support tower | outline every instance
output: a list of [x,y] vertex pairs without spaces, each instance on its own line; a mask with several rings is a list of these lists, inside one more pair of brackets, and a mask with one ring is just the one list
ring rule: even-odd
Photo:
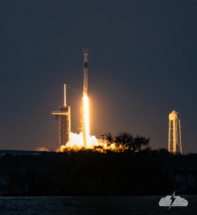
[[168,151],[174,153],[178,153],[182,154],[182,149],[181,132],[181,126],[180,119],[177,112],[174,109],[169,115],[169,128],[168,145]]
[[59,111],[54,111],[50,112],[51,115],[55,115],[55,119],[59,120],[59,150],[61,146],[62,145],[66,145],[66,144],[69,140],[69,135],[71,131],[71,110],[69,106],[66,106],[66,84],[64,84],[64,99],[63,106],[61,106],[59,107]]

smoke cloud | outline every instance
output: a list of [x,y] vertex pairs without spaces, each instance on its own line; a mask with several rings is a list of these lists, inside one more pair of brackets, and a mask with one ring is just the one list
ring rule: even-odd
[[43,147],[40,147],[36,148],[36,151],[49,151],[47,148]]
[[115,147],[113,143],[109,148],[107,145],[107,143],[103,143],[103,141],[102,139],[98,139],[94,136],[89,136],[87,140],[87,147],[84,147],[83,138],[83,133],[78,134],[71,132],[70,134],[70,138],[69,142],[65,145],[61,146],[60,150],[58,147],[57,152],[59,151],[62,152],[67,149],[73,149],[78,150],[82,148],[90,149],[94,149],[95,146],[100,146],[104,149],[112,149],[112,151]]
[[[104,144],[102,139],[98,139],[94,136],[89,136],[87,140],[87,147],[84,147],[83,138],[83,134],[82,132],[78,134],[76,133],[71,132],[70,135],[70,139],[69,141],[66,145],[62,145],[59,150],[59,148],[57,148],[56,152],[62,152],[66,150],[70,150],[72,149],[76,150],[85,149],[94,149],[99,146],[103,149],[109,149],[114,150],[115,148],[114,144],[112,144],[109,148],[107,145],[106,141],[104,141]],[[38,151],[51,151],[44,147],[39,147],[35,149]],[[101,149],[100,151],[102,151]]]

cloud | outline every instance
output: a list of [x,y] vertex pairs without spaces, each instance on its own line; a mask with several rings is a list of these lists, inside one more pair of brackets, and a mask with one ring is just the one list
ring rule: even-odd
[[[180,206],[186,206],[188,205],[188,201],[186,199],[182,198],[179,196],[174,196],[175,198],[175,200],[172,205],[173,206],[179,207]],[[161,198],[159,202],[159,206],[170,206],[171,202],[172,202],[171,197],[173,196],[166,196],[165,198]]]

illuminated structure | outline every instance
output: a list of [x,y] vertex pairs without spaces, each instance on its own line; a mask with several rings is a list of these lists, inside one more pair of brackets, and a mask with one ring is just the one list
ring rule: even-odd
[[[86,148],[87,144],[87,137],[88,131],[87,131],[89,128],[89,117],[87,117],[89,113],[86,114],[86,111],[89,111],[88,108],[88,49],[86,48],[84,48],[84,74],[83,91],[83,106],[84,110],[83,112],[84,116],[83,114],[82,126],[83,138],[84,145]],[[85,109],[86,107],[86,110]]]
[[58,121],[59,119],[59,150],[61,146],[62,145],[66,145],[66,144],[69,140],[69,135],[71,131],[71,110],[69,106],[66,106],[66,84],[64,84],[64,101],[63,106],[61,106],[59,107],[59,111],[53,111],[49,113],[56,116],[55,117]]
[[182,150],[181,133],[181,128],[180,119],[177,112],[174,109],[169,115],[169,126],[168,147],[168,151],[174,153],[181,153],[182,155]]

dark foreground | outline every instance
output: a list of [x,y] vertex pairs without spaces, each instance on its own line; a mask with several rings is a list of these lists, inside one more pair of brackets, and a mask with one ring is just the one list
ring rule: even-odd
[[39,215],[37,214],[48,215],[64,215],[62,214],[71,215],[79,214],[82,215],[98,215],[106,215],[104,214],[113,215],[119,214],[123,215],[134,214],[149,214],[153,215],[164,214],[177,214],[182,215],[197,214],[197,196],[180,196],[186,199],[189,203],[187,207],[172,207],[169,211],[169,207],[161,207],[158,205],[160,198],[165,196],[134,196],[130,197],[125,197],[0,197],[0,214],[8,215],[12,214],[13,215],[17,214],[24,215]]
[[86,150],[77,152],[71,152],[52,155],[48,154],[40,156],[5,156],[0,159],[0,195],[3,196],[130,196],[171,195],[175,190],[177,195],[197,195],[197,155],[174,155],[170,154],[165,150],[162,149],[158,150],[143,150],[136,153],[129,151],[122,153],[117,153],[109,151],[102,153],[95,151]]

